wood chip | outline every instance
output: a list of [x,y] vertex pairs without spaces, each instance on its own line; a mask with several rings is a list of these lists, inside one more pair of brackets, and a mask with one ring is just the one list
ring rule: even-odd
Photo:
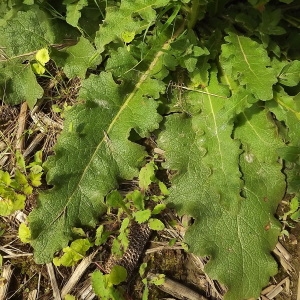
[[1,281],[0,288],[0,300],[4,300],[7,299],[6,294],[7,293],[10,281],[13,271],[12,267],[9,263],[9,265],[4,265],[2,269],[2,276],[0,277]]
[[297,294],[297,300],[300,300],[300,273],[299,271],[298,277],[298,281]]
[[77,298],[81,300],[92,300],[96,297],[95,293],[94,293],[91,285],[90,280],[86,281],[85,281],[84,285],[81,289],[77,294]]
[[26,149],[23,154],[24,158],[27,158],[34,150],[40,143],[43,139],[44,139],[45,135],[44,133],[38,133],[40,134],[36,135],[30,144]]
[[[198,294],[198,293],[189,288],[182,284],[165,277],[164,283],[160,285],[157,286],[159,289],[173,296],[178,299],[185,300],[207,300],[207,298]],[[150,273],[146,276],[151,280],[157,276],[159,276],[152,273]]]
[[261,295],[265,295],[272,291],[275,287],[277,285],[270,285],[264,289],[261,293]]
[[16,212],[12,214],[12,217],[16,219],[18,222],[23,223],[27,220],[27,215],[23,212],[19,210],[16,211]]
[[29,292],[27,300],[36,300],[37,298],[37,290],[35,289]]
[[291,259],[291,255],[284,247],[279,241],[276,245],[276,249],[280,252],[287,261],[290,261]]
[[289,277],[287,277],[285,278],[276,285],[270,292],[265,295],[268,299],[273,299],[284,290],[283,285],[288,285],[289,287],[289,279],[290,281]]
[[276,247],[273,251],[274,254],[279,258],[281,266],[285,269],[288,274],[295,272],[295,270],[291,264],[290,262],[291,258],[291,256],[287,250],[279,243],[277,243]]
[[267,294],[266,295],[267,298],[269,299],[273,299],[279,294],[283,291],[283,287],[281,286],[276,286],[272,291]]

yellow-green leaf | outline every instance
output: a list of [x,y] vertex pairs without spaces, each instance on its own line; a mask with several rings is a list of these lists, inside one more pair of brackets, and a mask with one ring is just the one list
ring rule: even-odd
[[37,52],[35,56],[36,60],[43,66],[45,66],[46,63],[49,62],[50,58],[49,53],[47,48],[43,48],[38,51]]
[[29,228],[25,223],[21,223],[18,230],[18,235],[20,239],[23,243],[29,243],[31,239],[31,232]]

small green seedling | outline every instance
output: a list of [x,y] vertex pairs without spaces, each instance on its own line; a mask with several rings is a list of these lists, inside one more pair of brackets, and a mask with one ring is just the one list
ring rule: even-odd
[[163,284],[165,280],[165,275],[163,274],[158,274],[152,277],[150,278],[152,279],[146,278],[148,277],[143,278],[146,272],[147,264],[148,263],[143,263],[140,265],[139,272],[139,273],[142,279],[142,284],[143,282],[144,286],[142,297],[142,300],[148,300],[149,294],[149,284],[153,284],[157,286]]
[[299,222],[300,220],[300,216],[299,201],[298,197],[295,197],[290,201],[289,206],[289,211],[284,214],[281,218],[284,221],[286,221],[288,217],[292,220],[296,222]]
[[129,232],[129,227],[130,219],[128,218],[126,218],[122,221],[121,226],[121,227],[119,231],[119,235],[114,240],[112,246],[112,254],[116,257],[121,257],[127,249],[129,244],[129,238],[128,240]]
[[37,152],[34,157],[34,161],[27,166],[26,165],[25,160],[22,154],[18,150],[16,153],[16,164],[17,168],[13,176],[6,171],[0,170],[0,215],[7,216],[13,213],[17,210],[22,210],[25,206],[26,197],[33,193],[33,188],[41,186],[41,179],[43,172],[41,157],[41,152]]
[[289,209],[283,216],[279,217],[283,224],[283,228],[281,232],[282,237],[284,235],[289,236],[289,234],[288,230],[284,229],[287,227],[294,227],[292,223],[287,220],[289,219],[295,222],[300,222],[300,216],[299,201],[298,197],[293,197],[295,198],[292,198],[289,204]]
[[121,288],[116,286],[125,281],[127,277],[127,272],[125,268],[116,264],[112,269],[110,273],[105,275],[98,270],[94,272],[91,276],[92,286],[95,293],[98,296],[103,300],[121,300],[125,299],[122,292]]
[[18,235],[20,239],[23,243],[30,243],[31,237],[31,232],[29,228],[25,223],[21,223],[18,230]]
[[53,260],[54,265],[58,266],[62,265],[67,267],[75,265],[77,262],[85,257],[86,253],[93,245],[88,239],[78,239],[74,241],[73,241],[70,246],[63,248],[63,250],[64,254],[60,257],[55,257]]

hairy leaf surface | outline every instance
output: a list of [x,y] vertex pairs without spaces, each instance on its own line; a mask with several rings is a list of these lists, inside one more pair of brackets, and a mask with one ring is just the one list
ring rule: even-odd
[[[274,125],[266,113],[255,106],[251,109],[247,109],[238,119],[238,127],[234,132],[235,139],[232,138],[233,128],[232,119],[232,112],[236,107],[236,100],[202,95],[199,99],[202,109],[201,114],[188,118],[183,115],[171,115],[166,118],[165,129],[159,139],[159,144],[166,152],[166,167],[178,171],[172,182],[171,193],[169,199],[181,213],[188,214],[194,217],[196,221],[186,233],[186,240],[192,252],[202,256],[210,256],[210,260],[205,269],[210,276],[223,282],[229,290],[224,299],[237,300],[258,296],[261,289],[268,281],[269,277],[276,273],[276,264],[270,253],[276,243],[279,232],[279,227],[273,215],[277,205],[284,193],[285,183],[280,164],[277,163],[277,156],[276,149],[282,145],[276,137]],[[212,83],[207,91],[218,95],[216,87]]]
[[[50,261],[55,251],[65,246],[71,237],[71,227],[78,225],[86,225],[95,226],[98,216],[106,210],[103,200],[105,195],[111,190],[116,187],[118,178],[130,179],[138,175],[138,167],[143,161],[146,154],[142,146],[133,143],[128,140],[131,129],[135,129],[143,137],[149,132],[156,129],[161,118],[156,112],[157,104],[153,99],[159,97],[159,91],[163,91],[164,87],[160,82],[143,75],[137,84],[141,89],[136,88],[129,93],[126,86],[120,86],[115,83],[110,73],[103,72],[98,76],[93,75],[83,82],[80,98],[86,100],[85,104],[77,105],[68,113],[63,132],[55,149],[56,155],[47,163],[48,173],[48,182],[55,187],[39,196],[39,207],[30,214],[30,224],[33,239],[32,244],[35,249],[36,261],[40,263]],[[150,85],[153,89],[142,88]],[[123,98],[124,93],[128,96]]]
[[0,66],[0,72],[2,73],[0,76],[0,93],[4,101],[9,104],[14,105],[18,104],[26,100],[30,108],[32,108],[36,102],[38,98],[42,97],[44,92],[41,86],[37,82],[36,77],[32,69],[30,64],[22,64],[19,58],[13,61],[3,62]]
[[4,26],[0,26],[0,45],[5,48],[6,57],[12,58],[14,56],[21,55],[47,47],[51,44],[58,42],[59,43],[69,35],[73,33],[73,31],[68,30],[68,27],[64,25],[60,27],[58,22],[53,22],[51,16],[33,5],[29,11],[19,11],[14,18],[8,20]]

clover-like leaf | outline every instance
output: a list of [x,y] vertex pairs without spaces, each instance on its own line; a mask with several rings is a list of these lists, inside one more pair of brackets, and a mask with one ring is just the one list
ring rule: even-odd
[[38,50],[35,56],[36,60],[41,64],[44,66],[50,59],[50,58],[49,54],[48,49],[45,48]]

